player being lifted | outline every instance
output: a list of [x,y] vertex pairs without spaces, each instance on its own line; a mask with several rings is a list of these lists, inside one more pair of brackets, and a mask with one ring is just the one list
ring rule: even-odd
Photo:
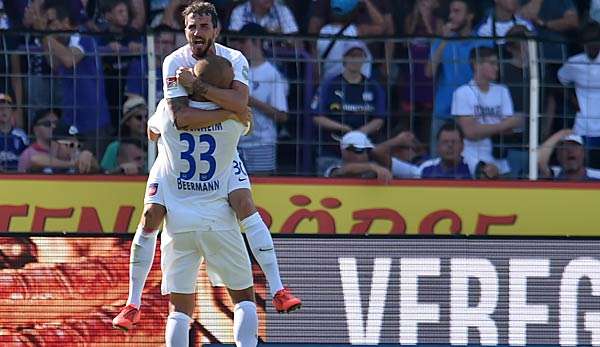
[[[164,89],[168,109],[179,127],[184,127],[199,119],[209,124],[214,124],[230,117],[232,113],[243,115],[247,113],[248,88],[247,83],[248,63],[241,53],[214,42],[217,35],[217,15],[213,5],[205,2],[197,2],[188,6],[183,13],[186,25],[185,32],[189,44],[180,48],[167,57],[163,63]],[[246,234],[252,251],[267,279],[273,299],[273,304],[278,312],[288,312],[300,307],[301,303],[288,289],[283,287],[270,233],[257,211],[253,202],[249,181],[237,153],[232,165],[232,175],[228,184],[229,202]],[[139,321],[142,290],[153,261],[157,231],[166,212],[163,206],[150,204],[145,206],[131,249],[130,286],[127,304],[113,321],[114,326],[124,329],[129,329]],[[207,83],[193,83],[194,79],[192,72],[183,68],[192,68],[199,58],[215,54],[224,57],[230,61],[234,69],[234,79],[230,89],[218,88]],[[188,89],[218,104],[223,109],[209,111],[188,107]],[[156,194],[155,190],[161,189],[155,182],[149,182],[147,194]],[[184,151],[180,156],[190,155]]]

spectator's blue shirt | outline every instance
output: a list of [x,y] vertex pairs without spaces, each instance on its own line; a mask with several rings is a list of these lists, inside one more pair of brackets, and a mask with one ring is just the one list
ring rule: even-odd
[[453,179],[472,179],[471,171],[468,165],[463,160],[459,165],[453,168],[447,169],[442,165],[441,161],[434,165],[426,166],[422,167],[421,178]]
[[18,162],[20,154],[26,149],[29,143],[26,133],[21,129],[17,128],[13,128],[9,133],[0,132],[0,169],[8,171],[16,171],[18,167]]
[[97,129],[103,128],[109,125],[109,118],[102,67],[97,51],[97,47],[94,39],[88,36],[82,36],[75,34],[70,37],[69,47],[79,49],[84,53],[84,57],[76,65],[71,68],[67,68],[61,65],[58,70],[63,88],[63,112],[62,121],[66,124],[72,124],[76,125],[80,133],[90,133]]
[[[147,61],[143,56],[132,61],[129,65],[125,88],[125,92],[129,94],[136,94],[146,98],[148,94],[148,76]],[[156,69],[156,98],[157,102],[163,98],[162,75],[162,70],[160,67]]]
[[362,82],[354,84],[347,82],[342,75],[338,75],[325,82],[321,89],[318,104],[318,114],[356,129],[361,127],[369,122],[373,117],[384,118],[386,111],[386,103],[385,94],[382,87],[376,80],[364,77]]
[[[443,52],[437,73],[435,101],[434,106],[434,116],[440,119],[446,119],[451,118],[451,111],[452,97],[455,90],[460,86],[470,81],[474,75],[469,60],[469,56],[472,49],[476,47],[485,46],[489,47],[493,46],[493,41],[480,39],[476,40],[469,39],[465,41],[461,40],[448,40]],[[431,50],[431,57],[444,40],[437,39],[432,43]]]

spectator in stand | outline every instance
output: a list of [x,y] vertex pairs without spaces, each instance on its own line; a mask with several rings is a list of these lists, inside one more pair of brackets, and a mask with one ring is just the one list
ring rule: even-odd
[[5,31],[8,29],[17,29],[21,27],[21,21],[15,19],[14,3],[0,0],[0,30],[2,33],[2,40],[0,40],[0,92],[9,94],[14,96],[15,102],[13,110],[13,116],[16,127],[24,128],[25,124],[25,120],[23,116],[23,87],[20,56],[9,52],[14,51],[19,44],[23,41],[20,33],[10,33]]
[[132,139],[122,139],[119,144],[116,162],[116,166],[111,170],[105,170],[105,174],[114,174],[137,175],[147,173],[146,167],[145,156],[142,143],[140,140]]
[[257,175],[266,175],[274,173],[277,167],[277,150],[276,146],[277,134],[276,123],[285,123],[288,118],[288,109],[287,96],[289,87],[287,81],[277,69],[269,62],[265,58],[261,39],[256,38],[267,34],[265,28],[255,23],[248,23],[238,32],[247,36],[234,43],[234,47],[240,50],[248,60],[250,65],[249,81],[250,87],[249,105],[252,107],[253,123],[251,134],[240,138],[239,147],[245,166],[249,173]]
[[25,149],[29,143],[26,133],[21,129],[13,126],[14,116],[12,98],[8,95],[0,93],[0,172],[13,171],[17,171],[19,156]]
[[376,178],[381,182],[386,184],[390,182],[392,178],[391,172],[386,168],[376,163],[369,160],[369,151],[375,147],[367,136],[363,133],[359,131],[351,131],[344,135],[340,140],[341,158],[327,168],[324,173],[324,177],[344,177],[367,178]]
[[146,102],[144,98],[140,96],[130,96],[123,106],[123,116],[121,120],[120,127],[119,138],[108,145],[101,161],[101,168],[106,173],[140,174],[146,172],[144,164],[140,166],[137,160],[125,161],[128,158],[135,158],[138,156],[132,156],[127,154],[132,153],[132,148],[122,148],[123,141],[129,141],[130,147],[139,142],[141,148],[145,142],[147,127],[148,110]]
[[[539,149],[538,156],[538,164],[540,172],[540,176],[546,178],[552,178],[556,180],[583,181],[600,179],[600,171],[585,167],[585,157],[584,140],[581,135],[576,135],[569,129],[564,129],[552,135],[552,136],[545,141]],[[556,148],[556,156],[559,166],[550,166],[550,158]]]
[[574,133],[584,137],[586,148],[591,151],[589,154],[589,165],[594,168],[600,168],[600,55],[600,24],[595,22],[591,22],[585,26],[581,35],[581,39],[584,43],[584,52],[570,58],[561,68],[558,72],[558,77],[561,83],[565,85],[574,84],[578,103],[579,110],[575,118]]
[[[111,131],[111,126],[105,93],[103,73],[94,38],[77,33],[69,34],[58,33],[44,36],[42,40],[44,51],[51,56],[50,62],[53,70],[58,71],[62,89],[62,102],[63,114],[61,119],[64,124],[76,126],[82,136],[94,150],[102,151]],[[73,31],[77,29],[74,24],[74,19],[67,5],[60,1],[49,1],[43,4],[41,13],[35,17],[34,28],[46,29],[61,31]]]
[[437,152],[439,156],[416,165],[393,154],[396,148],[415,146],[416,139],[411,132],[402,132],[395,137],[376,146],[372,153],[372,157],[383,166],[391,168],[394,177],[399,178],[468,179],[478,178],[483,179],[493,179],[498,178],[498,168],[492,164],[487,164],[470,159],[463,158],[462,153],[464,146],[464,135],[461,129],[451,120],[440,127],[437,133]]
[[[343,59],[344,68],[342,74],[336,76],[325,82],[320,89],[315,111],[314,123],[320,127],[319,137],[320,151],[318,161],[328,161],[332,156],[336,156],[337,152],[335,146],[327,145],[332,139],[332,135],[343,134],[353,130],[357,130],[371,136],[376,136],[386,120],[386,103],[385,94],[382,87],[376,80],[364,76],[360,71],[366,56],[363,45],[350,41],[345,44]],[[320,171],[324,168],[325,164],[318,164]]]
[[124,101],[124,96],[125,84],[130,64],[136,58],[132,54],[141,56],[143,49],[143,45],[140,37],[132,36],[136,32],[130,25],[130,5],[129,0],[105,0],[102,4],[101,11],[105,24],[102,28],[102,32],[110,35],[98,36],[98,45],[110,48],[112,54],[102,56],[102,63],[104,72],[106,95],[112,124],[119,124],[120,108]]
[[522,126],[522,118],[514,115],[512,99],[507,87],[493,82],[497,78],[498,70],[498,61],[495,49],[487,47],[478,47],[471,50],[470,59],[474,74],[474,79],[459,88],[453,93],[452,113],[465,135],[465,147],[462,156],[468,161],[480,161],[497,166],[501,175],[510,174],[512,165],[518,165],[520,161],[507,162],[508,153],[504,156],[494,156],[492,137],[506,133],[510,133]]
[[70,173],[90,173],[97,172],[99,168],[98,164],[92,153],[87,150],[81,151],[81,144],[78,137],[78,132],[76,127],[58,123],[60,115],[60,110],[39,110],[33,121],[33,129],[35,136],[35,142],[23,151],[19,159],[18,168],[19,172],[32,172],[55,173],[63,172]]
[[286,5],[279,3],[275,3],[275,0],[249,0],[235,7],[230,17],[229,30],[234,31],[240,31],[247,23],[256,23],[262,26],[270,33],[287,34],[294,34],[298,32],[298,26],[294,16],[290,10]]
[[[441,27],[443,39],[435,39],[432,44],[429,63],[425,66],[425,76],[434,79],[435,89],[435,97],[432,120],[431,135],[436,134],[441,126],[451,118],[452,95],[457,88],[472,79],[473,73],[469,60],[469,54],[473,48],[481,46],[491,46],[493,42],[486,40],[448,40],[444,38],[468,38],[474,36],[473,25],[475,13],[471,0],[452,0],[450,4],[448,21]],[[430,148],[435,148],[436,137],[431,136]]]
[[[477,29],[477,35],[481,37],[505,37],[509,30],[516,25],[523,25],[530,31],[534,31],[534,27],[532,23],[526,19],[518,15],[518,12],[520,7],[519,0],[494,0],[495,4],[494,8],[490,12]],[[498,39],[496,44],[503,45],[505,41],[501,39]]]

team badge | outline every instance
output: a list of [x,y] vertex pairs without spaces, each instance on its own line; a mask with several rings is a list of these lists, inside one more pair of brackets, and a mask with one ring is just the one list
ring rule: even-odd
[[158,190],[158,183],[152,183],[148,185],[148,191],[147,195],[150,196],[155,196]]
[[168,91],[169,90],[174,89],[178,87],[177,77],[173,76],[174,77],[167,77],[166,82]]

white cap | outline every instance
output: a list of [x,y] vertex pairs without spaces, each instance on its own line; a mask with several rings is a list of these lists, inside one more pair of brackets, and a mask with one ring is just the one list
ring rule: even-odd
[[374,148],[374,146],[367,136],[367,135],[359,131],[352,131],[347,133],[341,138],[340,145],[342,149],[346,149],[351,146],[357,148],[363,149],[368,148]]
[[341,56],[346,56],[351,50],[356,49],[361,49],[366,56],[367,49],[366,45],[361,41],[355,40],[350,40],[348,41],[344,41],[343,44],[343,55]]
[[584,145],[584,141],[582,137],[583,136],[573,134],[565,136],[561,140],[561,142],[574,142],[579,144],[583,146]]

